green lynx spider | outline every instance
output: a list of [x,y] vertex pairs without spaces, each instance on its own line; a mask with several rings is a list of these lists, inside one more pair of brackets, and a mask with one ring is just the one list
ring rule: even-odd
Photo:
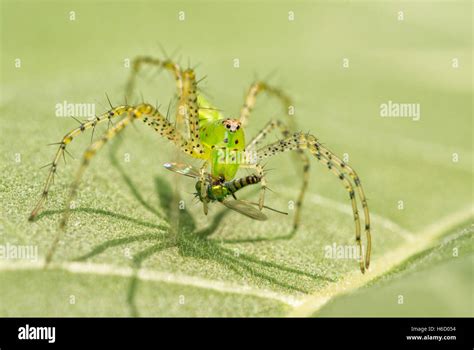
[[[305,149],[336,176],[348,192],[352,206],[355,225],[356,243],[358,247],[360,268],[363,273],[369,267],[371,250],[370,220],[367,202],[359,177],[353,169],[322,144],[315,136],[301,132],[294,133],[280,120],[271,120],[249,143],[245,143],[244,131],[259,94],[264,92],[279,99],[286,112],[291,104],[290,98],[280,90],[261,81],[257,81],[250,86],[238,119],[225,118],[198,93],[196,76],[194,70],[189,68],[184,70],[177,64],[169,60],[162,60],[142,55],[133,61],[132,72],[127,85],[127,96],[131,96],[137,75],[145,64],[165,69],[171,73],[175,79],[178,98],[176,122],[172,123],[166,118],[152,105],[144,102],[136,105],[126,104],[114,107],[105,113],[83,122],[76,128],[66,134],[58,144],[58,149],[52,162],[41,197],[30,215],[30,220],[34,219],[39,213],[46,200],[58,166],[59,161],[74,138],[88,129],[95,128],[98,124],[119,120],[97,140],[91,143],[84,153],[80,167],[72,184],[60,225],[61,231],[65,230],[70,212],[70,203],[75,197],[81,178],[92,159],[104,145],[136,120],[140,119],[155,130],[159,135],[169,140],[188,156],[202,160],[199,180],[202,185],[199,197],[203,205],[204,214],[207,214],[208,196],[208,186],[222,186],[224,182],[233,180],[240,166],[254,169],[261,187],[258,206],[261,211],[264,207],[264,199],[267,183],[261,162],[265,159],[287,151],[296,151],[303,164],[303,177],[302,186],[296,202],[293,229],[293,234],[297,230],[300,220],[300,213],[309,178],[309,160]],[[366,249],[364,254],[361,239],[361,227],[358,210],[357,195],[361,201],[365,219]],[[252,161],[234,162],[222,161],[222,153],[231,154],[231,159],[243,152],[254,154]],[[268,134],[275,129],[279,129],[283,137],[277,141],[262,147],[258,147]],[[47,264],[51,259],[60,237],[58,233],[46,258]]]

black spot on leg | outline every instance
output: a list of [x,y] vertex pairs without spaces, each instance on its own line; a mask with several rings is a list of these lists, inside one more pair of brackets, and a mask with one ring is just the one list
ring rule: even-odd
[[340,174],[339,177],[340,180],[343,180],[344,179],[344,175],[342,174]]
[[370,230],[370,225],[368,224],[365,225],[365,230],[368,230],[366,231]]

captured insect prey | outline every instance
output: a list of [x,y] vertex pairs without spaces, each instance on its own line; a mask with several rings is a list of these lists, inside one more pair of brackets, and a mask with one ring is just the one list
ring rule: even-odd
[[[208,189],[205,189],[206,197],[202,197],[201,194],[203,183],[199,180],[195,184],[196,191],[195,195],[200,201],[213,202],[217,201],[229,208],[255,220],[267,220],[267,216],[252,206],[257,206],[260,204],[237,199],[234,194],[241,189],[247,186],[259,183],[262,179],[256,175],[252,175],[232,180],[232,181],[221,182],[219,179],[215,180],[208,174],[206,185]],[[167,169],[186,176],[200,179],[200,174],[198,170],[190,165],[175,163],[165,163],[164,166]],[[286,215],[288,214],[268,207],[264,205],[264,208]],[[234,200],[228,199],[227,196],[232,196]]]
[[[291,117],[287,122],[277,119],[270,120],[254,137],[247,142],[245,132],[258,96],[263,93],[275,98],[283,108],[287,116],[292,101],[283,91],[262,81],[256,81],[250,87],[237,117],[227,117],[200,93],[195,72],[192,68],[183,69],[176,63],[168,59],[162,60],[147,56],[135,58],[131,65],[131,74],[126,86],[126,94],[129,98],[134,96],[136,78],[144,66],[159,67],[170,73],[176,83],[177,103],[174,119],[164,115],[153,105],[146,102],[113,106],[103,114],[80,122],[79,126],[66,134],[58,143],[58,148],[51,163],[42,193],[30,216],[30,221],[39,215],[48,196],[61,159],[74,139],[89,129],[95,130],[98,124],[110,124],[108,129],[84,151],[78,171],[70,188],[60,223],[60,228],[46,257],[47,264],[51,261],[62,234],[66,231],[68,220],[71,214],[70,205],[76,196],[83,175],[93,159],[106,144],[130,125],[140,120],[155,131],[157,135],[169,141],[186,156],[201,162],[198,168],[183,163],[173,162],[164,164],[165,168],[176,173],[196,179],[195,190],[204,214],[208,215],[208,205],[217,202],[231,210],[255,220],[267,220],[266,210],[287,214],[266,205],[265,196],[268,185],[267,175],[263,161],[288,151],[295,153],[303,173],[301,187],[296,197],[293,222],[291,232],[295,234],[300,224],[301,210],[309,180],[310,156],[333,174],[347,192],[351,205],[355,228],[355,241],[357,245],[360,269],[363,274],[370,265],[371,249],[371,231],[369,209],[360,178],[354,169],[331,151],[312,134],[296,131]],[[255,202],[238,199],[237,194],[242,188],[256,185],[260,189],[258,198]],[[278,131],[281,136],[277,141],[262,145],[266,138],[274,131]],[[252,174],[245,176],[237,175],[241,169],[251,170]],[[359,205],[362,209],[364,224],[362,230],[359,215]],[[362,240],[363,229],[365,233],[365,252]]]

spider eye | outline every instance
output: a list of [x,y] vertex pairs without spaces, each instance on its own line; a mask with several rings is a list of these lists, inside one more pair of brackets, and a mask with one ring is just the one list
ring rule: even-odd
[[240,129],[240,125],[237,125],[236,130],[239,130]]
[[230,129],[230,125],[228,123],[226,126],[227,129]]

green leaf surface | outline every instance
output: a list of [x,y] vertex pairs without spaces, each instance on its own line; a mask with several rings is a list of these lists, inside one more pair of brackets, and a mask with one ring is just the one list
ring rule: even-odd
[[[472,47],[471,2],[373,2],[335,3],[203,2],[105,2],[1,1],[1,110],[0,247],[32,246],[38,249],[37,261],[0,258],[0,316],[233,316],[444,315],[473,316],[472,289]],[[214,203],[207,218],[193,198],[194,181],[167,172],[161,164],[172,161],[196,162],[187,158],[145,125],[131,127],[96,156],[83,179],[65,236],[61,240],[51,268],[44,270],[42,261],[57,232],[64,202],[84,149],[90,144],[90,133],[76,139],[69,149],[74,158],[61,163],[44,212],[33,224],[26,220],[40,193],[48,170],[38,168],[51,161],[56,148],[47,146],[78,125],[75,120],[54,116],[57,103],[96,103],[97,114],[108,109],[105,91],[115,105],[123,102],[125,82],[130,72],[123,61],[144,54],[163,57],[158,42],[170,53],[178,47],[182,66],[197,64],[198,79],[207,75],[201,86],[208,99],[228,117],[237,116],[246,90],[257,74],[293,96],[299,130],[311,132],[339,156],[346,154],[364,184],[373,223],[373,252],[370,272],[362,275],[354,258],[327,258],[329,247],[354,245],[354,224],[348,195],[338,179],[312,158],[310,182],[298,233],[289,237],[294,213],[288,202],[297,200],[301,166],[286,154],[269,161],[267,205],[290,213],[286,216],[268,211],[269,221],[255,222]],[[174,80],[165,73],[149,69],[142,73],[137,86],[146,102],[161,104],[164,112],[174,92]],[[255,134],[271,118],[285,118],[276,100],[262,96],[252,114],[247,139]],[[380,105],[389,101],[420,104],[421,119],[380,117]],[[245,191],[245,197],[256,201],[256,189]],[[174,213],[179,213],[179,227],[171,225]],[[396,20],[402,6],[406,20]],[[405,305],[397,304],[397,296],[404,295]],[[95,129],[95,140],[107,128]],[[185,21],[179,21],[179,11],[185,11]],[[349,68],[343,68],[343,58],[349,58]],[[289,11],[295,13],[295,21],[288,21]],[[267,139],[273,143],[280,135],[274,134]],[[70,10],[75,12],[76,21],[70,21]],[[177,210],[181,199],[185,210]],[[19,57],[22,67],[14,67]]]
[[315,316],[342,316],[405,317],[472,317],[474,312],[472,300],[473,293],[472,274],[474,253],[473,224],[466,227],[461,227],[442,239],[433,247],[417,254],[355,293],[335,298],[315,314]]

